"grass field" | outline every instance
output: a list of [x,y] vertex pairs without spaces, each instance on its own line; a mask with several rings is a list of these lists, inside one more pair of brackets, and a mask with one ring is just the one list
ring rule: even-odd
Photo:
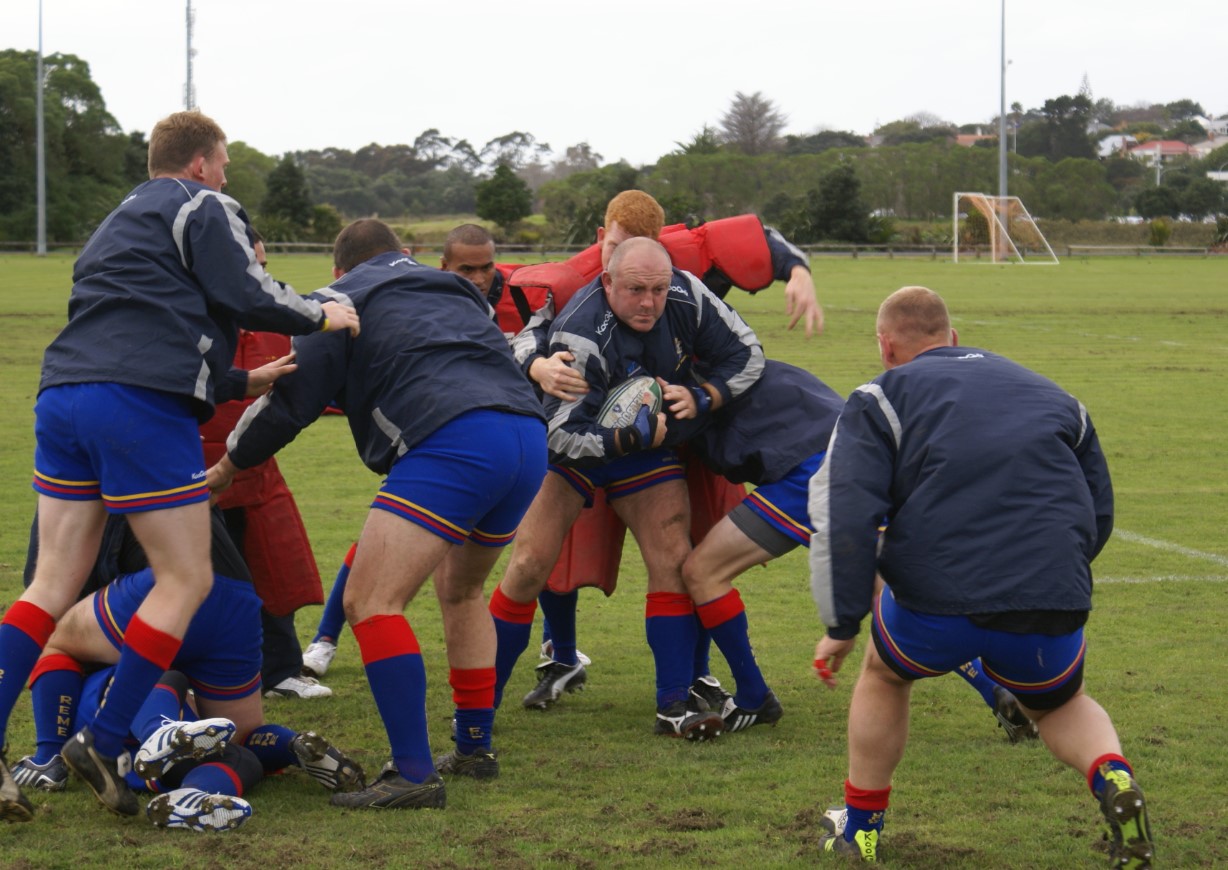
[[[1228,419],[1228,260],[1095,259],[1043,269],[920,261],[816,260],[815,270],[828,325],[822,338],[786,332],[780,288],[731,299],[758,331],[769,355],[804,366],[844,393],[878,373],[872,318],[882,297],[903,284],[924,283],[946,296],[963,344],[991,348],[1053,377],[1088,406],[1109,459],[1117,497],[1117,532],[1096,563],[1096,609],[1089,624],[1088,689],[1111,713],[1148,796],[1161,864],[1173,867],[1228,866],[1228,812],[1225,808],[1228,593],[1228,468],[1219,445]],[[757,656],[787,712],[781,723],[699,745],[653,737],[652,666],[643,635],[643,570],[629,547],[618,594],[606,600],[591,590],[580,595],[580,647],[593,657],[588,689],[544,714],[522,710],[517,698],[532,686],[533,657],[522,659],[495,729],[503,776],[494,782],[450,782],[447,811],[343,813],[328,806],[325,794],[299,771],[272,778],[250,795],[256,814],[240,832],[208,837],[154,830],[144,818],[120,820],[103,812],[80,782],[61,795],[33,794],[36,822],[0,827],[0,865],[25,868],[98,866],[263,868],[384,867],[801,867],[819,863],[817,817],[841,796],[851,667],[833,692],[810,677],[809,662],[820,628],[809,594],[805,553],[796,552],[741,579]],[[1106,863],[1099,813],[1080,775],[1061,766],[1037,745],[1008,745],[981,701],[959,678],[928,680],[914,690],[911,747],[898,772],[880,854],[887,865],[903,868],[1092,867]],[[0,323],[3,327],[0,438],[0,603],[17,596],[31,512],[32,411],[42,350],[63,322],[72,259],[0,255]],[[278,457],[300,505],[328,586],[379,482],[356,459],[345,420],[333,417],[314,424]],[[316,702],[267,701],[269,719],[323,732],[377,772],[387,745],[349,635],[327,680],[336,696]],[[432,745],[445,751],[451,707],[437,608],[426,595],[408,608],[427,660]],[[275,256],[272,271],[305,292],[327,282],[330,263],[324,256]],[[9,728],[10,759],[31,751],[31,713],[22,701]],[[299,634],[309,640],[319,608],[300,613]],[[714,673],[729,676],[715,651]]]

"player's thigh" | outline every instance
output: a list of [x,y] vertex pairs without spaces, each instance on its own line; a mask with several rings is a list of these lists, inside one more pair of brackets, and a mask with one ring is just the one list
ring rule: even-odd
[[623,496],[613,503],[614,509],[636,538],[651,579],[676,574],[680,586],[682,565],[691,550],[689,535],[690,509],[685,481],[681,479],[670,479],[651,487]]
[[689,590],[730,581],[750,568],[775,558],[774,554],[762,547],[752,536],[748,535],[727,515],[718,522],[688,556],[683,568],[683,576]]
[[264,724],[263,700],[260,690],[240,698],[224,700],[206,697],[197,694],[197,702],[198,712],[202,719],[218,717],[227,719],[235,724],[236,730],[232,740],[236,743],[241,743],[251,731]]
[[446,555],[434,573],[437,596],[442,604],[449,605],[476,597],[481,599],[485,580],[500,556],[503,548],[490,547],[470,541],[458,547],[453,547]]
[[551,570],[557,561],[567,533],[584,507],[584,497],[561,475],[552,471],[546,474],[538,492],[522,519],[518,528],[509,564],[502,583],[505,593],[517,600],[535,596],[544,586]]
[[373,509],[369,513],[360,537],[343,598],[347,618],[353,623],[377,614],[400,613],[454,545],[452,541],[388,511]]
[[60,653],[71,657],[79,662],[115,664],[119,659],[119,648],[108,639],[99,623],[95,610],[97,592],[74,604],[57,623],[55,630],[46,647],[45,653]]

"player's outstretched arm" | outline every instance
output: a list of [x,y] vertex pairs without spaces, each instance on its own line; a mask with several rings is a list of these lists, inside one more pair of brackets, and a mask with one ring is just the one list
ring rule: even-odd
[[824,328],[824,314],[817,298],[817,292],[810,272],[805,266],[795,265],[785,286],[786,311],[790,318],[787,329],[792,330],[799,321],[803,322],[807,337],[822,333]]

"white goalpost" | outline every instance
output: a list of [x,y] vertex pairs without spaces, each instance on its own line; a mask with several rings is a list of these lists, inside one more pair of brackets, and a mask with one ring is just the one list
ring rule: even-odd
[[[955,192],[953,199],[953,260],[959,263],[961,248],[965,251],[965,261],[969,251],[975,251],[974,259],[991,263],[1016,263],[1028,265],[1058,265],[1058,259],[1034,220],[1017,196],[1003,197],[975,192]],[[981,260],[979,250],[986,247],[990,255],[988,261]]]

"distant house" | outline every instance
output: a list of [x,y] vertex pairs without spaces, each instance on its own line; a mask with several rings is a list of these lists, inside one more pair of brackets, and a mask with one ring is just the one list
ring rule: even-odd
[[1137,144],[1137,139],[1131,134],[1113,134],[1101,139],[1098,145],[1098,156],[1103,159],[1126,153],[1130,147]]
[[956,134],[955,141],[957,145],[965,147],[971,147],[979,142],[987,140],[997,140],[997,135],[982,134],[978,133],[976,134]]
[[1190,156],[1193,152],[1192,146],[1177,140],[1148,140],[1150,141],[1128,147],[1127,154],[1134,159],[1153,165],[1158,162],[1163,163],[1179,157]]
[[1197,143],[1191,147],[1192,155],[1199,159],[1204,158],[1212,152],[1220,148],[1228,145],[1228,135],[1221,134],[1202,142]]
[[1211,119],[1199,116],[1194,118],[1208,133],[1211,137],[1228,135],[1228,114],[1217,119]]

